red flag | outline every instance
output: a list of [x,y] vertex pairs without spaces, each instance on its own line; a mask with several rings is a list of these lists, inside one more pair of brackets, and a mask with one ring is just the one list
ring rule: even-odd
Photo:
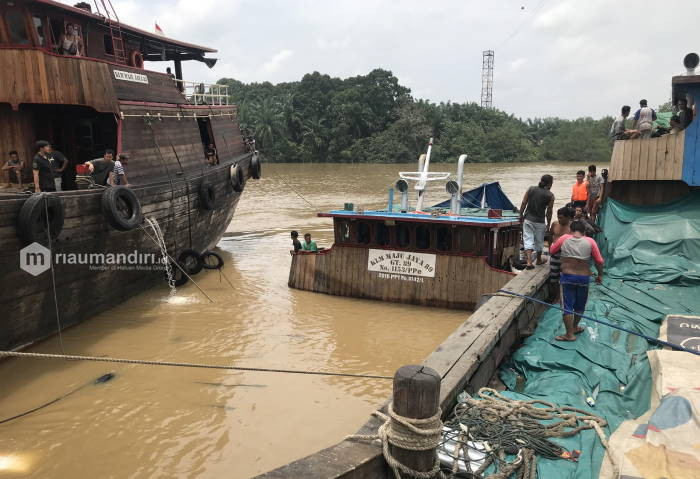
[[161,35],[164,35],[164,33],[161,27],[156,22],[155,25],[155,32]]

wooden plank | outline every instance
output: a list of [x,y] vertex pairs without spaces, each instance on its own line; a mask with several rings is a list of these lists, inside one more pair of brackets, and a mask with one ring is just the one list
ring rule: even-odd
[[650,160],[650,150],[655,150],[656,146],[656,141],[650,141],[644,148],[640,148],[639,157],[639,164],[638,168],[637,177],[642,180],[646,180],[647,178],[648,164]]
[[641,150],[648,148],[651,140],[647,139],[642,139],[638,140],[631,140],[632,145],[627,174],[626,179],[633,179],[637,178],[639,174],[640,160],[640,154]]
[[665,135],[667,143],[665,159],[663,164],[664,168],[663,178],[661,179],[668,180],[672,180],[674,171],[674,160],[676,152],[676,141],[677,135]]
[[673,160],[673,167],[671,175],[673,180],[682,180],[683,175],[683,171],[684,151],[686,130],[684,130],[675,135],[675,152]]

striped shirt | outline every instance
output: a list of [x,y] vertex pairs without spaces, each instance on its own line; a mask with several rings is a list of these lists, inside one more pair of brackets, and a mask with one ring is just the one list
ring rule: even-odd
[[118,160],[117,159],[114,163],[114,183],[117,185],[121,184],[120,183],[120,175],[124,175],[125,173],[122,163]]

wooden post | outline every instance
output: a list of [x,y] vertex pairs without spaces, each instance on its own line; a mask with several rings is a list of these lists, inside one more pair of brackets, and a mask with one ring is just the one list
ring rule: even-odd
[[[409,418],[420,419],[429,418],[436,414],[439,407],[439,399],[441,378],[435,370],[426,366],[408,365],[400,368],[394,376],[393,391],[393,409],[396,414]],[[399,462],[412,469],[422,472],[430,471],[434,465],[436,450],[422,451],[409,451],[390,445],[390,452]]]
[[[181,60],[177,59],[174,62],[175,72],[175,76],[177,80],[183,80],[183,78],[182,65]],[[181,81],[177,81],[177,83],[178,89],[182,92],[184,92],[184,85]]]

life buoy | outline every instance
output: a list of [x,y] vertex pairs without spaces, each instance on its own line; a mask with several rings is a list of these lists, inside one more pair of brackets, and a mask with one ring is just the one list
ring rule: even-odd
[[205,180],[203,180],[200,186],[199,193],[200,200],[202,208],[206,210],[211,210],[215,209],[216,205],[216,191],[213,184]]
[[134,67],[139,69],[143,69],[144,67],[144,63],[142,55],[140,51],[136,50],[132,50],[130,54],[130,65]]
[[242,168],[237,164],[233,164],[230,168],[229,174],[232,187],[235,192],[242,192],[245,186],[245,177]]
[[105,190],[102,195],[101,202],[102,210],[105,217],[112,227],[121,231],[129,231],[134,229],[140,225],[142,221],[142,211],[140,203],[135,193],[129,188],[125,186],[114,186]]
[[177,259],[179,264],[182,266],[189,275],[194,275],[200,272],[203,268],[203,263],[202,256],[196,251],[192,249],[184,249],[180,254]]
[[25,201],[20,210],[18,218],[17,232],[19,237],[23,243],[28,244],[36,242],[41,244],[48,245],[49,234],[52,241],[56,240],[61,232],[64,224],[65,215],[65,211],[62,199],[57,195],[45,193],[40,193],[31,196]]
[[222,268],[224,264],[223,258],[217,253],[210,250],[208,250],[201,254],[202,260],[202,264],[204,269],[213,270],[218,270]]
[[250,164],[251,176],[255,179],[261,179],[261,163],[259,157],[259,153],[255,152],[251,159]]

